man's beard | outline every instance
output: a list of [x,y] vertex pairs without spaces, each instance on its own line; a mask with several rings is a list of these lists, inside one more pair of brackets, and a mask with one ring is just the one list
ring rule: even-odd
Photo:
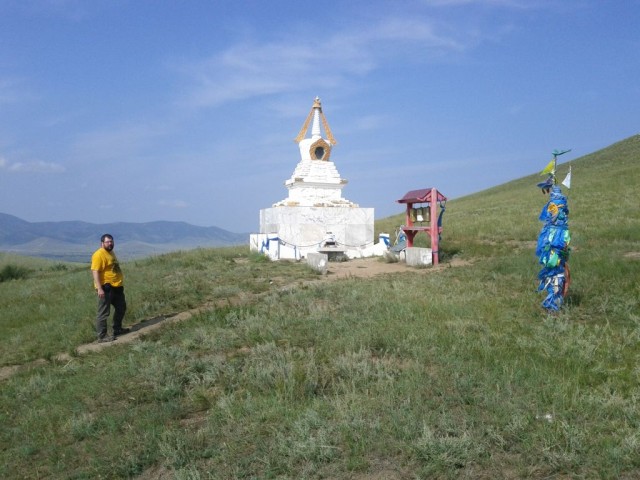
[[110,252],[112,251],[114,246],[112,245],[106,245],[104,246],[105,250],[106,250]]

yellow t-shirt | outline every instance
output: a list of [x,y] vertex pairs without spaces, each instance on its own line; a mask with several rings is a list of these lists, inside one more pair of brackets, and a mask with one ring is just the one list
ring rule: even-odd
[[[117,258],[113,253],[109,252],[103,248],[99,248],[92,256],[91,263],[91,270],[98,271],[99,273],[100,284],[103,285],[107,283],[114,287],[118,287],[123,285],[123,274]],[[93,286],[97,288],[97,284]]]

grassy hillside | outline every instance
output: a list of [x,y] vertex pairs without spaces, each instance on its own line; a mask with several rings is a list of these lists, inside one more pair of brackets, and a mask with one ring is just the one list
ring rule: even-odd
[[[212,306],[187,321],[167,325],[130,345],[120,344],[86,356],[73,353],[77,346],[91,340],[95,302],[87,268],[60,264],[30,264],[19,278],[0,282],[0,365],[24,364],[39,358],[47,359],[4,379],[0,391],[0,478],[267,478],[402,479],[425,478],[638,478],[640,474],[640,289],[640,218],[639,213],[640,137],[636,136],[574,161],[569,203],[574,248],[570,259],[573,281],[568,303],[561,313],[552,316],[540,309],[541,295],[535,292],[538,267],[533,251],[540,225],[536,218],[546,199],[535,186],[541,177],[534,175],[447,204],[442,242],[443,266],[375,279],[347,279],[313,286],[315,275],[302,264],[283,262],[271,263],[240,248],[185,252],[125,263],[130,322],[206,304]],[[403,220],[401,215],[378,222],[375,230],[392,232]],[[0,257],[0,264],[17,266],[12,258]],[[72,359],[56,360],[58,352],[69,352]],[[453,266],[452,258],[466,260],[466,266]],[[560,166],[561,178],[569,165]]]
[[[640,135],[636,135],[602,150],[570,162],[559,164],[558,176],[561,181],[572,165],[572,189],[562,187],[569,200],[571,227],[575,242],[584,247],[594,247],[608,243],[607,249],[612,247],[621,254],[640,250],[637,243],[640,238],[638,204],[639,197],[638,182],[640,170]],[[496,244],[536,240],[540,225],[536,219],[547,198],[534,186],[545,178],[535,174],[459,199],[448,202],[444,218],[444,248],[451,251],[471,245],[477,247],[485,243]],[[379,221],[375,230],[393,232],[398,225],[404,223],[404,215],[399,215]],[[541,159],[541,171],[549,159]]]

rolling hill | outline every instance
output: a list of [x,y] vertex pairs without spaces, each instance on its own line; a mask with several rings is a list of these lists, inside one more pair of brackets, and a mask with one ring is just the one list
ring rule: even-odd
[[124,259],[138,258],[152,254],[203,247],[218,247],[245,244],[249,234],[235,233],[216,227],[201,227],[182,222],[161,221],[145,223],[128,223],[124,222],[105,224],[99,224],[77,221],[51,222],[28,222],[11,215],[0,213],[0,251],[67,261],[86,261],[94,249],[99,246],[99,238],[104,233],[110,233],[115,236],[119,256]]

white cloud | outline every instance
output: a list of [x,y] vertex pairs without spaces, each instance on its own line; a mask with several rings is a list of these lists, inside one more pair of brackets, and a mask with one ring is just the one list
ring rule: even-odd
[[435,24],[432,20],[423,20],[406,17],[388,18],[369,28],[354,32],[346,31],[330,36],[319,42],[311,35],[308,40],[301,41],[299,36],[293,36],[269,43],[255,43],[247,42],[233,46],[205,60],[176,67],[191,79],[192,87],[184,96],[183,103],[189,106],[198,108],[216,106],[226,102],[279,93],[289,93],[317,87],[339,86],[352,79],[361,77],[389,61],[424,61],[445,51],[462,51],[469,45],[475,45],[478,39],[470,37],[466,31]]
[[65,171],[65,168],[61,165],[56,163],[40,161],[24,162],[16,162],[10,163],[4,158],[0,156],[0,169],[3,169],[9,172],[18,173],[60,173]]

